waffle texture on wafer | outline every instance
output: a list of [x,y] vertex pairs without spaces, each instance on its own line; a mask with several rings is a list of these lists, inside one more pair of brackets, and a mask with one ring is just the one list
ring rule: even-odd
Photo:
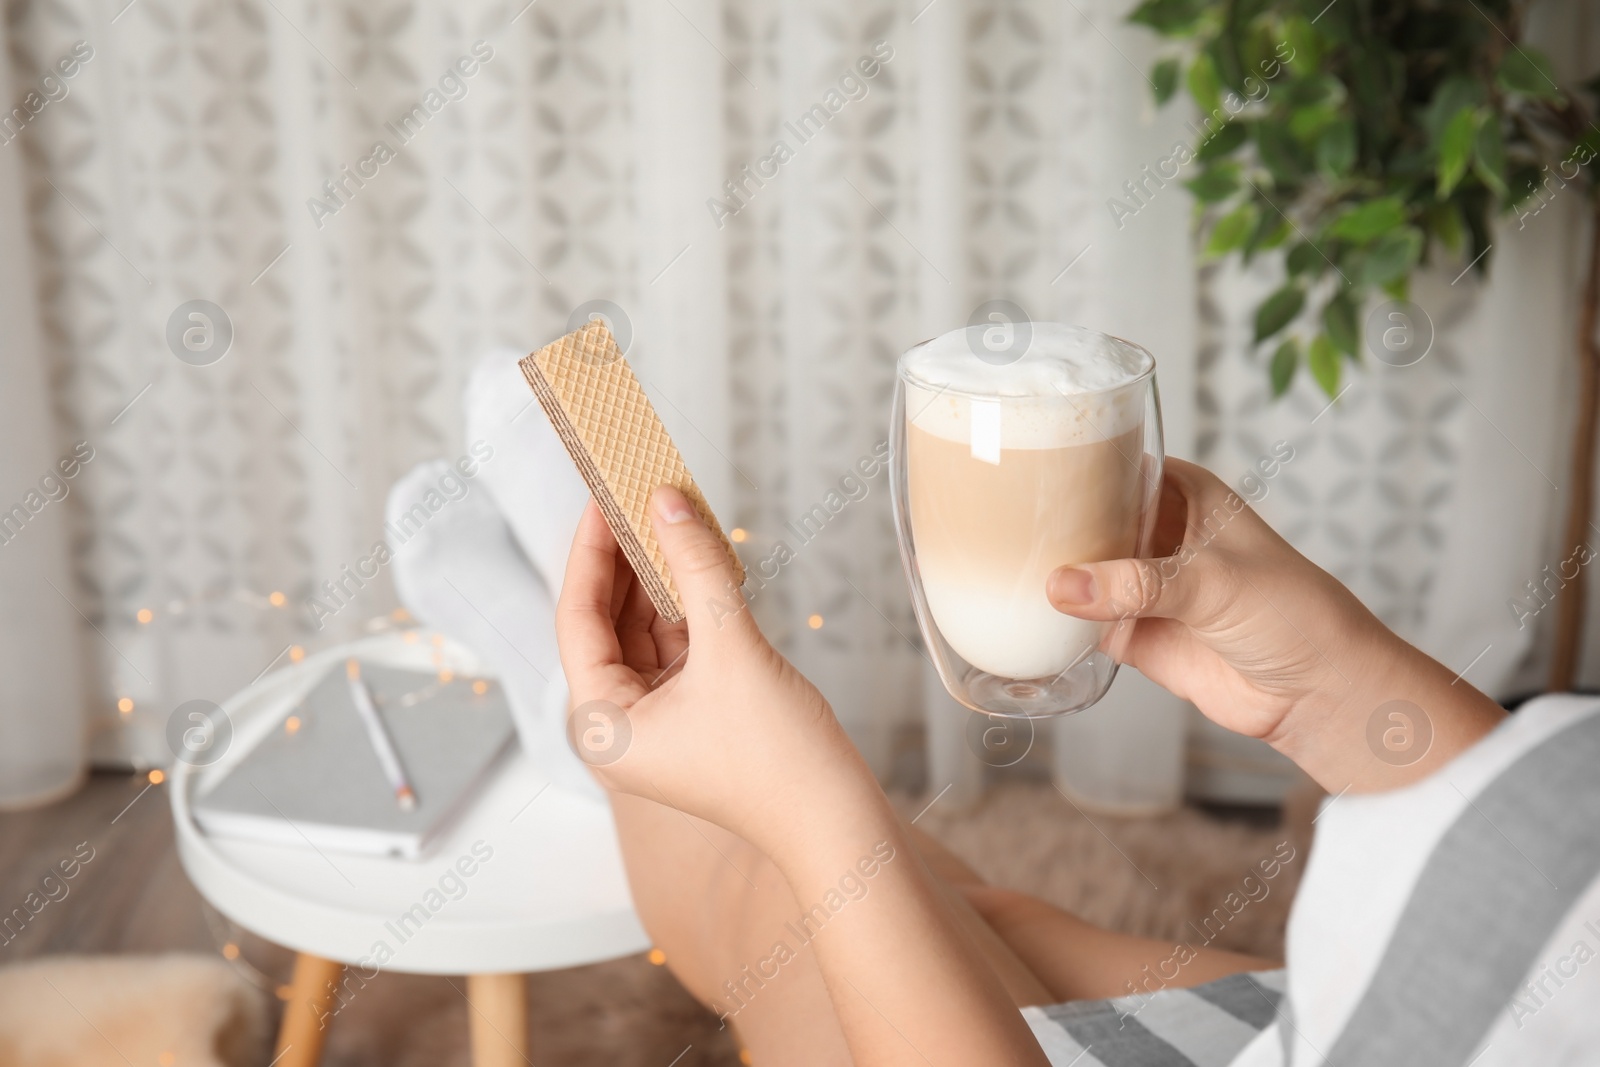
[[745,576],[743,566],[605,323],[596,319],[521,360],[520,366],[535,395],[570,454],[659,615],[670,623],[684,619],[684,609],[652,527],[648,499],[657,486],[670,485],[681,491],[711,530],[723,541],[741,586]]

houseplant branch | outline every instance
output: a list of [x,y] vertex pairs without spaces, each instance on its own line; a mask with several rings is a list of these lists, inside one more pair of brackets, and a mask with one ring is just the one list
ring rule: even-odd
[[[1262,352],[1274,396],[1282,396],[1304,366],[1328,396],[1338,398],[1344,362],[1362,363],[1362,315],[1375,291],[1404,302],[1414,273],[1439,259],[1472,264],[1481,278],[1490,271],[1493,217],[1520,211],[1522,224],[1574,181],[1584,188],[1592,233],[1578,325],[1578,406],[1561,544],[1564,562],[1596,529],[1591,522],[1600,409],[1600,209],[1595,198],[1600,136],[1587,102],[1600,94],[1600,77],[1576,89],[1559,85],[1548,58],[1522,41],[1526,3],[1508,0],[1146,0],[1129,15],[1176,45],[1150,72],[1158,104],[1185,87],[1205,116],[1204,136],[1190,155],[1198,171],[1185,184],[1196,198],[1205,258],[1282,258],[1285,281],[1255,309],[1253,348]],[[1550,688],[1572,687],[1581,645],[1587,573],[1562,562]],[[1528,588],[1544,604],[1547,590]],[[1120,225],[1119,203],[1107,203]]]

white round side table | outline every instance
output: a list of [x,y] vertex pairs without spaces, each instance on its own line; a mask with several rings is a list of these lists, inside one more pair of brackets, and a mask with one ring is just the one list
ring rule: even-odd
[[633,909],[609,806],[549,783],[518,749],[502,759],[463,812],[417,862],[206,836],[195,825],[189,809],[191,796],[214,782],[269,732],[281,728],[288,712],[323,674],[350,656],[424,670],[437,669],[436,655],[460,675],[481,673],[470,653],[456,645],[436,647],[391,633],[322,651],[256,682],[221,705],[234,734],[223,757],[205,767],[174,763],[170,790],[180,862],[191,881],[212,906],[242,926],[299,953],[275,1053],[274,1067],[312,1067],[319,1061],[326,1028],[348,1000],[380,972],[467,975],[473,1057],[477,1067],[524,1064],[528,1053],[524,974],[603,961],[645,950],[651,944]]

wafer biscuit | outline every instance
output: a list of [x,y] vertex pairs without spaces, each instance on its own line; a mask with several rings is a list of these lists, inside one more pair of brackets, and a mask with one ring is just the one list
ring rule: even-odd
[[662,619],[671,623],[683,620],[685,611],[650,521],[649,497],[658,486],[670,485],[682,492],[709,528],[722,540],[741,586],[745,576],[743,566],[605,323],[596,319],[521,360],[519,364],[537,399],[573,459],[625,555]]

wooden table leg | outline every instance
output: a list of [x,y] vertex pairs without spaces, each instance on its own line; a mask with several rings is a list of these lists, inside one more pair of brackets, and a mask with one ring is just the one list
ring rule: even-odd
[[306,953],[298,953],[274,1054],[273,1067],[315,1067],[319,1063],[326,1034],[326,1021],[332,1021],[329,1013],[343,970],[343,964]]
[[468,977],[469,1019],[473,1067],[525,1067],[528,1063],[528,1029],[525,974],[476,974]]

